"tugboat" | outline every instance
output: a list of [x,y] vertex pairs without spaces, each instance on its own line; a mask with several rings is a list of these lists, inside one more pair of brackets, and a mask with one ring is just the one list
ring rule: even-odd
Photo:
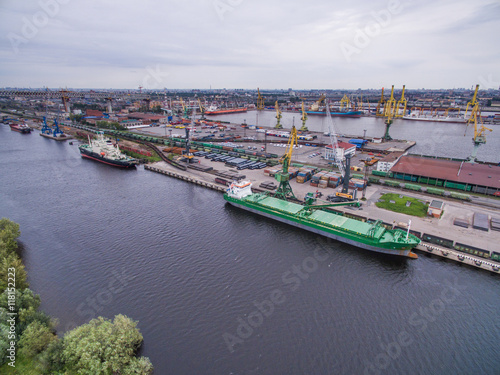
[[82,158],[86,158],[110,165],[123,168],[130,168],[135,167],[138,163],[137,159],[132,158],[120,152],[118,144],[114,145],[110,139],[104,137],[104,132],[100,130],[97,134],[97,139],[93,140],[89,138],[89,144],[83,144],[79,146]]
[[10,123],[9,125],[12,131],[16,131],[24,134],[28,134],[30,133],[32,129],[29,126],[24,123],[20,124],[14,123]]

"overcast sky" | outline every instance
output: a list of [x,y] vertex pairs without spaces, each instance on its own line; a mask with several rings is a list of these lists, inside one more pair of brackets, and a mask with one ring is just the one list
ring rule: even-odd
[[500,2],[496,0],[388,0],[315,1],[213,0],[117,0],[0,0],[0,19],[1,41],[0,87],[137,88],[141,86],[152,89],[173,88],[242,88],[347,89],[388,87],[393,84],[399,89],[404,83],[409,88],[469,88],[478,83],[484,88],[497,88],[500,84]]

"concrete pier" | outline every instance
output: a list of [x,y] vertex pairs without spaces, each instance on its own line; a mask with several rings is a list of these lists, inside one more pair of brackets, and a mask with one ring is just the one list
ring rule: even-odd
[[[500,263],[450,249],[437,246],[426,242],[422,242],[414,249],[417,251],[448,259],[452,261],[465,264],[469,266],[485,270],[496,274],[500,274]],[[146,165],[143,167],[147,170],[192,183],[223,193],[226,191],[226,187],[212,182],[215,179],[216,175],[191,169],[184,171],[180,171],[163,162],[159,162],[152,165]],[[342,208],[338,208],[350,217],[354,216],[362,220],[375,220],[381,218],[376,212],[382,213],[382,220],[395,215],[402,215],[396,213],[379,209],[375,212],[372,210],[365,210],[365,215],[361,216],[357,211],[355,216],[352,212],[347,211]],[[244,171],[251,174],[249,179],[257,185],[257,181],[254,181],[256,176],[262,173],[261,171]],[[304,188],[307,186],[301,183],[300,187]],[[418,218],[411,218],[415,223]],[[252,188],[254,190],[261,190]]]
[[477,257],[472,255],[459,252],[455,250],[450,249],[437,246],[429,243],[421,242],[415,249],[415,250],[429,254],[439,257],[444,258],[471,266],[495,273],[500,275],[500,263],[482,258]]

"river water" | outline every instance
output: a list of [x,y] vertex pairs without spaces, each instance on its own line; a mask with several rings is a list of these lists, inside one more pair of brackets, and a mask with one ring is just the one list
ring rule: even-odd
[[219,193],[138,168],[130,171],[117,169],[80,158],[76,144],[60,143],[40,137],[36,131],[28,136],[13,132],[6,126],[0,126],[0,217],[8,217],[21,225],[23,253],[31,288],[42,297],[42,309],[59,320],[59,334],[98,315],[110,318],[121,313],[135,319],[145,339],[141,354],[150,357],[158,374],[498,374],[500,331],[499,323],[500,293],[498,276],[422,255],[418,260],[394,259],[335,242],[325,242],[310,233],[250,214],[227,205]]
[[[472,139],[474,131],[471,125],[467,130],[465,124],[434,122],[426,122],[410,120],[395,119],[390,129],[390,135],[396,139],[417,141],[416,145],[410,149],[410,153],[466,159],[471,153],[473,148]],[[366,129],[366,137],[382,137],[385,132],[385,119],[374,117],[346,118],[334,117],[335,131],[339,134],[354,135],[362,138]],[[249,124],[274,127],[276,124],[275,111],[251,111],[236,114],[213,116],[208,116],[215,119],[237,123],[245,122]],[[496,163],[500,163],[500,125],[486,125],[494,131],[486,131],[487,142],[481,146],[477,154],[479,160]],[[306,125],[311,131],[319,131],[324,132],[328,131],[329,126],[326,116],[309,115]],[[283,112],[281,123],[285,129],[290,129],[294,123],[297,128],[302,127],[301,113]]]

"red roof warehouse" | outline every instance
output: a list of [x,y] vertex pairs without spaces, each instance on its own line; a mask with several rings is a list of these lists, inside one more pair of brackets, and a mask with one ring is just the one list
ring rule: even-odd
[[[433,179],[436,181],[443,181],[445,187],[447,182],[457,183],[465,185],[465,190],[491,194],[500,191],[500,167],[491,165],[439,159],[414,156],[404,156],[390,169],[394,177],[409,180],[422,182],[420,177]],[[430,181],[429,184],[434,185]]]

